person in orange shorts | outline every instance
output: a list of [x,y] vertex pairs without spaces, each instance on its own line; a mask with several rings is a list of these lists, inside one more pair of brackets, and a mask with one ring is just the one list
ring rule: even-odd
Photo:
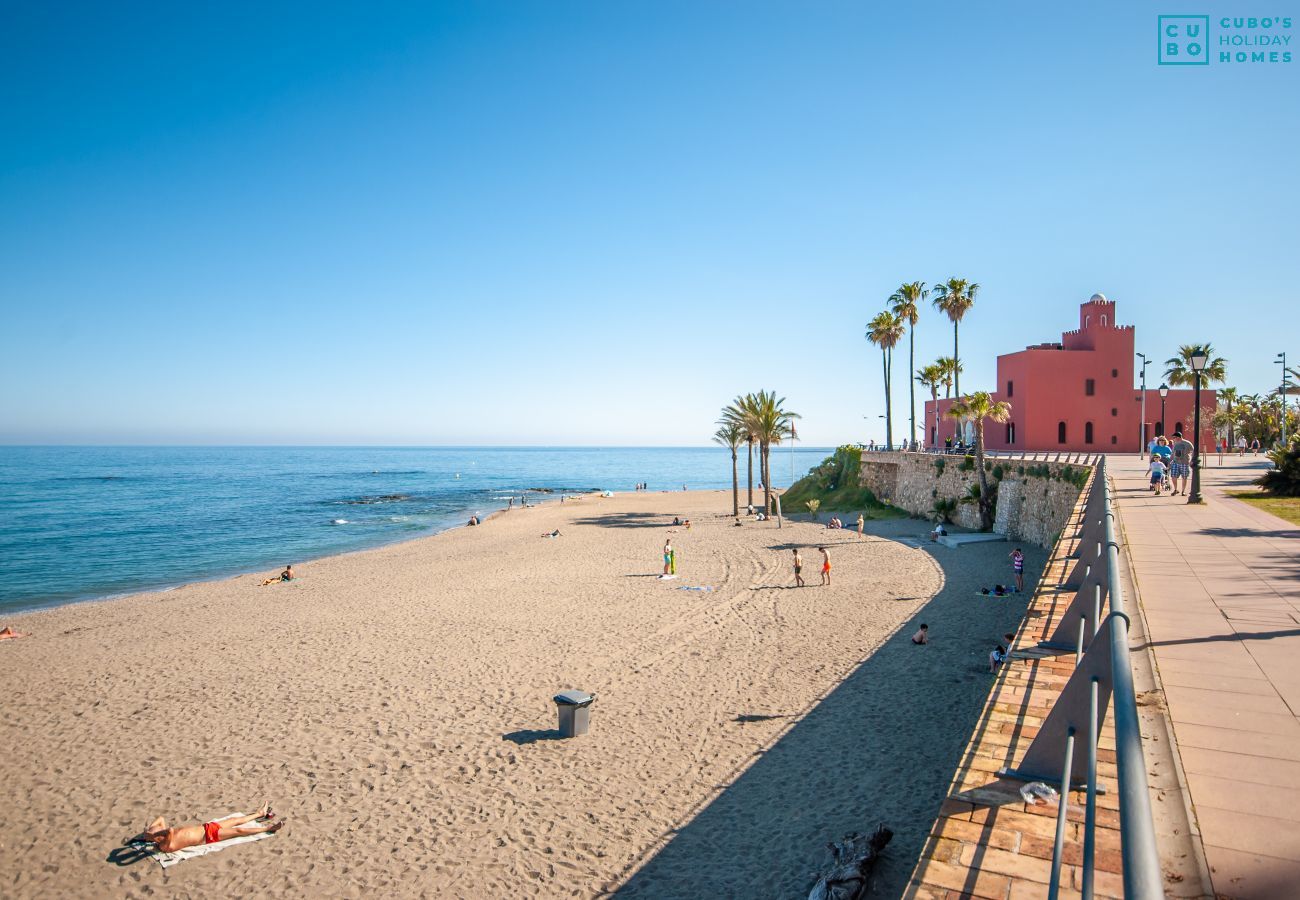
[[159,817],[149,824],[141,836],[143,840],[153,843],[162,852],[171,852],[190,847],[213,843],[236,837],[278,831],[283,827],[285,820],[277,819],[269,804],[265,804],[258,812],[252,815],[231,817],[202,824],[173,827],[168,827],[163,817]]
[[829,555],[826,548],[823,546],[817,548],[823,557],[823,562],[821,572],[821,586],[829,586],[831,583],[831,565]]

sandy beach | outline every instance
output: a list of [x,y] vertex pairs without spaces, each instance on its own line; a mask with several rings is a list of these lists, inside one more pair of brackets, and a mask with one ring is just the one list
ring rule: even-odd
[[[928,525],[915,519],[870,523],[867,538],[805,522],[731,524],[729,491],[596,495],[497,515],[480,526],[298,566],[298,581],[259,588],[270,572],[19,616],[7,623],[32,636],[0,643],[5,690],[0,729],[5,768],[1,892],[5,897],[197,895],[568,897],[804,897],[832,839],[884,823],[897,831],[872,896],[899,895],[988,689],[987,652],[1024,612],[1023,598],[977,598],[977,587],[1011,579],[1007,543],[950,549],[921,544]],[[254,807],[268,797],[288,822],[283,834],[163,869],[149,859],[118,866],[109,855],[155,815],[191,823]],[[558,741],[552,695],[568,687],[596,693],[589,735]],[[662,545],[670,536],[679,554],[679,578],[660,581]],[[793,589],[790,547],[802,547],[807,588]],[[833,585],[818,586],[821,542],[831,549]],[[931,624],[932,645],[913,647],[908,638],[920,620]],[[1029,588],[1046,552],[1027,546]],[[691,530],[668,526],[674,514],[692,519]]]

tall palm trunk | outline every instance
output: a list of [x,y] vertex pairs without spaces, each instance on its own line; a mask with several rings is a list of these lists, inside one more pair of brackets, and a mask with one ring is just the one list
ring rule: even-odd
[[752,508],[754,499],[753,490],[753,459],[754,441],[747,441],[748,455],[748,473],[747,496],[747,504]]
[[958,397],[961,397],[960,388],[960,363],[958,339],[958,322],[954,321],[954,371],[955,391]]
[[915,380],[910,374],[915,372],[914,351],[914,324],[909,329],[909,362],[908,371],[910,414],[910,438],[914,450],[916,443],[915,390]]
[[979,509],[981,521],[981,530],[988,531],[993,527],[993,499],[990,494],[988,478],[984,466],[984,430],[983,419],[975,421],[975,436],[976,466],[980,488]]
[[886,449],[892,449],[890,441],[890,414],[889,363],[888,350],[882,346],[882,363],[883,379],[886,408],[887,433],[886,438]]
[[760,471],[764,493],[764,513],[771,515],[771,491],[769,461],[770,446],[768,442],[760,442]]
[[738,517],[738,455],[734,445],[731,449],[731,457],[733,473],[733,517]]
[[935,420],[935,424],[934,435],[932,443],[936,449],[939,444],[939,428],[940,422],[939,409],[937,404],[938,396],[937,386],[932,386],[932,401],[934,406]]

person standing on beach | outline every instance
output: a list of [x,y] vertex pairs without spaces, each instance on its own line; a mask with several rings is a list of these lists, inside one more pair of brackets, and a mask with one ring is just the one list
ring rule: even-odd
[[860,512],[857,519],[857,531],[860,540],[864,538],[864,515]]
[[823,546],[817,548],[823,557],[821,573],[821,586],[829,586],[831,583],[831,565],[828,550]]
[[673,574],[670,570],[674,568],[674,552],[671,543],[670,537],[665,543],[663,553],[663,575]]
[[1021,548],[1017,548],[1009,555],[1012,560],[1017,592],[1022,592],[1024,589],[1023,579],[1024,567],[1024,555]]
[[801,587],[806,586],[801,576],[802,562],[801,555],[796,547],[793,551],[793,567],[796,587]]

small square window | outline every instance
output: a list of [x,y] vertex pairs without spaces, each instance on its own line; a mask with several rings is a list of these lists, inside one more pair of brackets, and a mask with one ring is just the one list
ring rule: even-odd
[[1085,386],[1085,393],[1087,396],[1091,396],[1095,395],[1095,379],[1086,379]]
[[1113,445],[1117,444],[1117,436],[1112,435],[1111,440],[1111,444]]
[[1112,371],[1112,377],[1118,377],[1118,369],[1113,368]]
[[1113,408],[1112,407],[1111,412],[1112,417],[1117,417],[1118,413],[1118,412],[1117,408]]
[[1008,398],[1013,397],[1014,395],[1014,382],[1009,380],[1007,383],[1007,389],[1006,393]]

